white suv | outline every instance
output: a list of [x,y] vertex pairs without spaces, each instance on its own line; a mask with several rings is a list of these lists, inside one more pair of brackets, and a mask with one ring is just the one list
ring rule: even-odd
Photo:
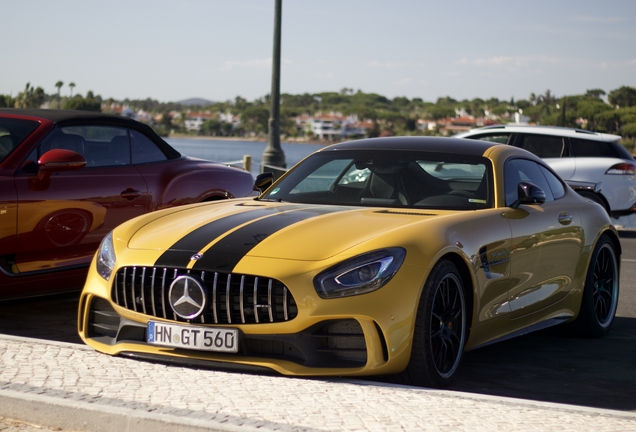
[[477,139],[512,145],[523,148],[544,159],[561,178],[580,194],[602,205],[614,219],[636,212],[636,162],[632,156],[620,143],[620,136],[593,132],[585,130],[559,127],[510,124],[485,127],[454,135],[459,138]]

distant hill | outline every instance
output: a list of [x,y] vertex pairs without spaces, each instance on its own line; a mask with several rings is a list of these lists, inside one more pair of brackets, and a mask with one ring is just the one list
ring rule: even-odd
[[188,99],[187,99],[175,102],[175,103],[188,106],[192,106],[196,105],[203,106],[209,105],[215,103],[212,101],[201,98],[190,98]]

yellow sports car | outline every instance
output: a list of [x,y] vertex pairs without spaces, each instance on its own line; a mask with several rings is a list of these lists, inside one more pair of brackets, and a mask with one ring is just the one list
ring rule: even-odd
[[107,235],[95,256],[79,303],[78,329],[85,343],[104,353],[161,361],[249,371],[273,370],[288,376],[355,376],[397,374],[402,382],[434,387],[447,387],[456,373],[464,351],[563,322],[579,335],[598,337],[608,332],[615,315],[619,292],[620,241],[604,209],[573,192],[542,160],[519,148],[487,142],[442,138],[403,137],[359,140],[332,145],[309,156],[272,184],[272,175],[259,175],[254,186],[264,191],[258,197],[192,205],[158,211],[126,222]]

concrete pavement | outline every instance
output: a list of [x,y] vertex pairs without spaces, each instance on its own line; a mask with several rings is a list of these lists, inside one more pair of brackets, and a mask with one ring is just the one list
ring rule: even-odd
[[255,431],[481,431],[636,431],[636,413],[482,395],[452,391],[442,391],[351,379],[308,379],[277,376],[251,375],[164,365],[101,354],[83,345],[4,335],[0,335],[0,416],[64,430],[99,431]]

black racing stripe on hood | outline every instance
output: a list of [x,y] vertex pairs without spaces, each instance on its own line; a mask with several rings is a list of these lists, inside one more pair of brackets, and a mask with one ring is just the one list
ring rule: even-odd
[[277,214],[267,218],[256,221],[241,228],[225,237],[205,252],[202,258],[195,263],[194,269],[210,271],[231,272],[241,259],[258,244],[272,234],[291,225],[311,218],[342,211],[349,210],[351,208],[339,207],[315,207],[313,208]]
[[250,211],[224,217],[204,225],[192,231],[180,239],[160,256],[154,266],[173,267],[186,267],[189,263],[193,254],[199,252],[212,241],[238,225],[269,215],[281,212],[296,207],[290,206],[282,207],[263,207]]

